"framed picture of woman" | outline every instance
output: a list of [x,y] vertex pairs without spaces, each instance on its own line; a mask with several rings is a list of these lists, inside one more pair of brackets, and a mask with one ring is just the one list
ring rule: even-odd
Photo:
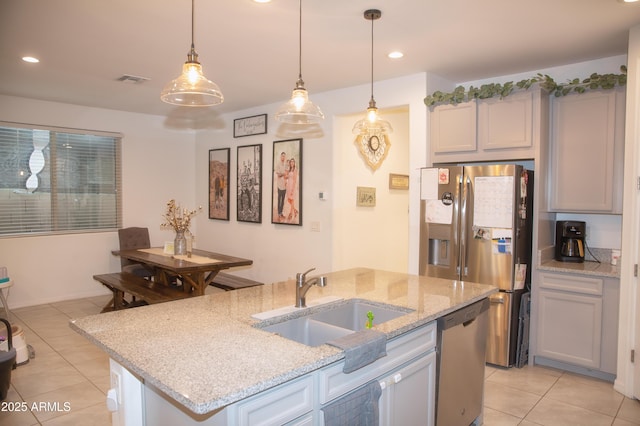
[[217,149],[209,150],[209,219],[229,220],[229,181],[230,165],[229,167],[230,148]]
[[297,225],[302,225],[302,139],[290,139],[288,140],[274,141],[273,151],[272,188],[272,223],[278,224]]
[[262,223],[262,144],[255,145],[241,146],[237,147],[237,220],[240,222],[249,222]]

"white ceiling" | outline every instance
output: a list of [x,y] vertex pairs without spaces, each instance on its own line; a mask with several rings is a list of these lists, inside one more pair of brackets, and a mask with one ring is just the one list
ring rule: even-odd
[[[461,82],[540,69],[627,53],[628,29],[640,22],[640,3],[626,5],[613,0],[303,0],[302,72],[311,100],[315,93],[370,83],[370,49],[371,23],[363,18],[364,9],[375,8],[382,10],[382,18],[374,23],[375,53],[374,78],[380,80],[427,71]],[[185,0],[0,0],[0,93],[10,95],[135,112],[170,115],[176,107],[162,103],[158,96],[165,84],[178,76],[189,49],[191,36],[191,1]],[[210,108],[215,115],[288,99],[298,75],[298,0],[275,0],[265,5],[249,0],[195,0],[195,45],[205,75],[219,85],[225,97],[224,104]],[[124,73],[151,79],[141,85],[115,81]],[[394,49],[403,50],[405,58],[391,61],[385,54]],[[26,64],[20,58],[26,55],[39,57],[40,64]]]

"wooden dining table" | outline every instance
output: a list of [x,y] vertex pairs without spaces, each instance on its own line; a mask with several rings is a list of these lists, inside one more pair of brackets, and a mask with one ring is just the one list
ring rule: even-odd
[[178,277],[182,282],[185,292],[192,292],[196,295],[203,295],[207,287],[221,270],[234,267],[252,265],[252,260],[197,249],[193,250],[191,256],[167,254],[161,246],[143,249],[115,250],[112,253],[126,259],[151,266],[154,271],[154,281],[167,285],[172,282],[173,277]]

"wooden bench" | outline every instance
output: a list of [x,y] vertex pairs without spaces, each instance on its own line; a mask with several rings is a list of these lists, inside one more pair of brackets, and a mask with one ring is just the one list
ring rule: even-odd
[[262,283],[227,273],[219,272],[213,279],[210,285],[227,291],[263,285]]
[[[93,278],[111,290],[113,294],[112,300],[103,308],[102,312],[122,309],[147,304],[152,304],[187,298],[193,296],[193,294],[182,290],[157,283],[127,272],[111,273],[98,275],[94,275]],[[129,294],[133,297],[131,301],[127,301],[123,295]]]

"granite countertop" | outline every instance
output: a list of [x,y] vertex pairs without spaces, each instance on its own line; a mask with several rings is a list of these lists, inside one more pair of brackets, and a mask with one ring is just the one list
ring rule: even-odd
[[593,261],[585,261],[581,263],[575,262],[562,262],[554,260],[549,260],[538,265],[538,270],[543,270],[556,272],[575,273],[587,275],[616,278],[620,278],[620,270],[619,265],[612,265],[608,263],[600,263]]
[[[256,324],[273,323],[273,319],[261,321],[253,318],[252,314],[293,306],[295,302],[295,281],[283,282],[91,316],[72,320],[69,326],[103,350],[113,359],[196,414],[205,414],[345,358],[344,353],[338,348],[328,345],[310,347],[256,328]],[[374,327],[390,339],[434,320],[448,313],[482,299],[498,290],[493,286],[360,268],[326,274],[328,282],[325,288],[313,286],[307,294],[307,305],[325,297],[360,299],[412,309],[411,313]]]

